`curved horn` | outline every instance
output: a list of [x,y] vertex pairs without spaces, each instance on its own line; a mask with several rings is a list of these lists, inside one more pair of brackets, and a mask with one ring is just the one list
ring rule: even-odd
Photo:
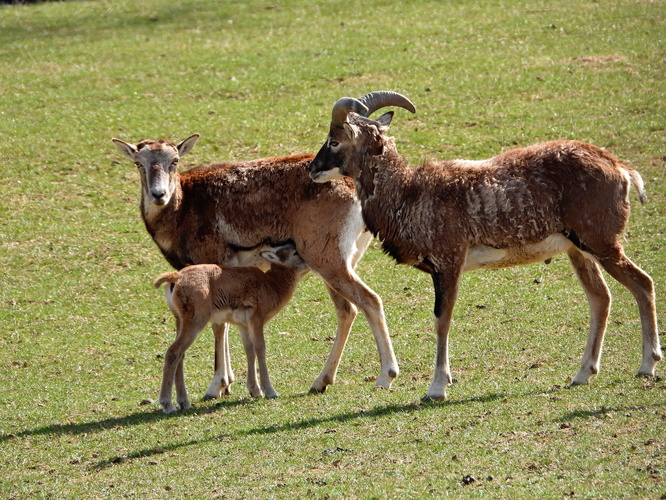
[[337,101],[333,107],[332,113],[331,126],[342,126],[346,119],[349,112],[354,112],[366,116],[369,114],[367,106],[359,100],[348,97],[343,97]]
[[412,113],[416,112],[415,107],[409,99],[399,93],[388,91],[375,91],[367,94],[358,99],[368,110],[364,116],[368,117],[374,112],[384,107],[391,106],[396,106],[404,108]]

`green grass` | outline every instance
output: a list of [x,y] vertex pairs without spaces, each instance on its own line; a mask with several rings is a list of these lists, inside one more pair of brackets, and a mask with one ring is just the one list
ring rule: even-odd
[[335,385],[320,397],[306,394],[328,355],[336,317],[320,279],[309,275],[288,307],[268,327],[268,363],[280,400],[254,400],[245,395],[242,348],[237,334],[232,335],[232,360],[239,380],[231,396],[221,401],[199,402],[212,374],[212,335],[206,331],[188,353],[186,375],[194,410],[166,417],[151,400],[157,400],[163,354],[173,337],[174,323],[152,279],[169,268],[144,230],[138,211],[139,178],[110,143],[111,136],[134,142],[147,137],[180,140],[197,131],[203,136],[183,166],[209,161],[316,151],[326,136],[331,106],[340,97],[384,89],[401,91],[416,103],[416,116],[398,110],[391,129],[403,154],[414,163],[436,157],[484,158],[511,147],[558,138],[580,139],[602,146],[640,169],[650,201],[642,208],[635,198],[625,251],[656,280],[658,314],[664,317],[666,289],[666,183],[665,40],[666,3],[658,1],[386,2],[236,1],[122,0],[49,3],[0,7],[0,385],[0,496],[7,498],[219,497],[224,498],[424,498],[445,496],[658,498],[666,494],[666,381],[633,377],[640,364],[640,321],[630,294],[609,280],[614,299],[600,375],[585,387],[568,388],[585,346],[588,303],[563,257],[550,264],[466,274],[456,308],[451,339],[451,362],[455,380],[444,403],[421,404],[435,362],[431,285],[426,275],[395,265],[373,245],[359,265],[359,275],[382,296],[401,373],[390,391],[373,391],[379,358],[365,319],[357,318]]

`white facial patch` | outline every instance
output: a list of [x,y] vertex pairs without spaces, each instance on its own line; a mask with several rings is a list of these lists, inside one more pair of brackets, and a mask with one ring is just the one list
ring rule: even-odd
[[338,166],[333,168],[325,171],[315,172],[310,173],[310,176],[313,181],[317,183],[322,183],[327,182],[338,179],[343,177]]

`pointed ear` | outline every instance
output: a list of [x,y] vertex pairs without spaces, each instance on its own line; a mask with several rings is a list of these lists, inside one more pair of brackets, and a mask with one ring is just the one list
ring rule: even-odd
[[345,132],[349,139],[353,141],[354,140],[358,137],[358,129],[354,126],[346,122],[344,123],[343,124],[343,128]]
[[112,140],[116,146],[119,151],[125,156],[134,162],[135,160],[135,155],[138,151],[135,145],[127,143],[121,140],[116,138],[112,138]]
[[383,133],[387,131],[392,120],[394,113],[393,111],[390,111],[381,116],[376,120],[379,124],[379,130]]
[[278,256],[275,252],[271,251],[263,251],[259,253],[261,257],[270,262],[281,262],[280,258]]
[[194,134],[177,144],[177,148],[178,152],[181,157],[187,154],[194,146],[201,134]]

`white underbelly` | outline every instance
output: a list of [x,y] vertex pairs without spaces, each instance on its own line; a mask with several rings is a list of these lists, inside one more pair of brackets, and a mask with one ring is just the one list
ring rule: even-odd
[[211,322],[217,324],[228,323],[240,326],[246,326],[248,322],[249,309],[235,309],[225,308],[223,309],[219,309],[214,311],[211,317]]
[[468,250],[464,271],[482,268],[490,269],[508,267],[542,261],[544,261],[558,254],[566,251],[573,246],[572,242],[562,234],[552,234],[543,240],[532,244],[500,249],[484,245],[478,245],[473,247]]

